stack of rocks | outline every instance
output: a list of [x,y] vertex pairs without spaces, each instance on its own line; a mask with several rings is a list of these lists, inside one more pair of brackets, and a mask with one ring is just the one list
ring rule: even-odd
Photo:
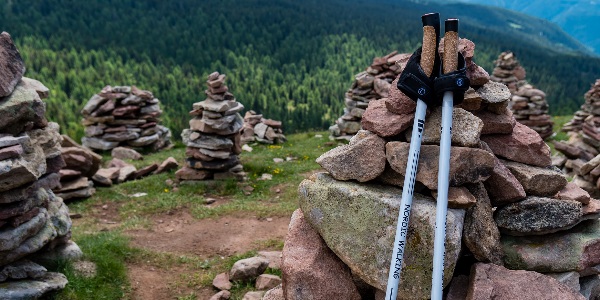
[[535,130],[544,140],[553,134],[552,129],[553,123],[549,114],[548,116],[548,104],[546,100],[546,94],[542,91],[535,88],[525,80],[526,74],[525,69],[521,66],[512,52],[502,52],[496,61],[496,66],[490,80],[503,83],[508,86],[512,94],[511,101],[509,105],[514,114],[515,119],[519,122]]
[[[550,149],[535,131],[517,122],[507,106],[511,95],[507,87],[500,83],[488,82],[480,86],[471,86],[474,90],[462,108],[454,108],[449,178],[450,185],[445,255],[444,286],[448,288],[448,299],[586,299],[579,292],[591,299],[599,295],[600,286],[598,246],[600,242],[600,203],[575,185],[569,184],[563,174],[551,166]],[[329,173],[317,173],[299,185],[300,208],[293,214],[282,255],[282,290],[275,299],[294,299],[294,294],[310,299],[383,299],[386,286],[399,212],[411,211],[404,259],[395,271],[402,272],[397,299],[426,299],[430,296],[436,204],[441,114],[441,108],[434,108],[425,121],[412,207],[399,207],[408,155],[415,103],[392,86],[389,99],[370,103],[361,121],[364,128],[353,137],[348,145],[336,147],[316,160]],[[460,39],[461,49],[471,67],[474,47],[468,40]],[[487,78],[478,72],[469,72],[472,82],[485,82]],[[396,109],[391,112],[385,105],[387,100]]]
[[264,119],[262,114],[257,114],[255,111],[251,110],[244,115],[244,124],[241,130],[241,141],[243,145],[254,141],[265,144],[284,143],[287,139],[283,133],[281,121],[278,121],[270,119]]
[[190,121],[190,129],[183,130],[182,139],[187,146],[186,153],[186,165],[175,173],[179,181],[234,178],[243,181],[246,177],[237,155],[241,153],[241,138],[240,131],[243,125],[243,119],[239,113],[245,107],[237,101],[232,93],[228,92],[228,88],[225,84],[225,75],[214,72],[208,76],[207,82],[208,88],[205,92],[208,98],[203,101],[194,103],[193,109],[189,114],[195,117]]
[[575,113],[573,118],[563,126],[562,131],[569,132],[578,132],[582,131],[586,138],[586,140],[591,140],[600,141],[600,131],[596,125],[595,121],[600,120],[600,79],[597,79],[590,89],[590,90],[585,93],[584,98],[585,103],[581,106],[580,110]]
[[106,86],[101,91],[90,99],[81,111],[84,117],[82,122],[85,127],[85,136],[82,140],[83,146],[96,150],[110,150],[118,146],[125,146],[139,148],[148,148],[156,152],[171,145],[171,133],[169,129],[159,124],[162,111],[159,105],[159,100],[149,91],[141,90],[134,86]]
[[570,122],[566,123],[562,130],[568,132],[569,138],[566,142],[554,141],[555,149],[562,153],[562,155],[557,155],[553,162],[557,167],[562,168],[565,173],[573,178],[573,182],[588,192],[594,197],[600,197],[600,108],[600,80],[597,80],[590,90],[584,95],[585,103],[581,106],[581,110],[575,113],[574,117]]
[[411,54],[399,54],[395,51],[381,57],[374,58],[372,65],[362,72],[355,75],[355,80],[351,87],[345,94],[345,104],[344,113],[329,130],[333,138],[341,140],[348,140],[361,129],[361,122],[362,116],[370,101],[388,97],[390,88],[392,82],[401,72],[404,66]]
[[61,150],[61,154],[66,165],[59,172],[61,184],[53,190],[57,196],[62,198],[65,201],[71,199],[90,198],[95,192],[94,184],[91,178],[98,170],[102,161],[102,157],[87,148],[83,147],[66,135],[62,135]]
[[56,254],[69,247],[79,248],[70,240],[71,221],[68,210],[62,199],[51,191],[60,184],[58,172],[65,164],[61,154],[59,127],[57,123],[49,123],[45,116],[45,103],[41,100],[48,96],[49,90],[37,80],[21,77],[26,69],[19,53],[8,34],[4,32],[0,36],[0,124],[0,295],[0,299],[35,299],[50,291],[64,288],[68,281],[63,274],[50,272],[31,260],[41,261],[51,253]]

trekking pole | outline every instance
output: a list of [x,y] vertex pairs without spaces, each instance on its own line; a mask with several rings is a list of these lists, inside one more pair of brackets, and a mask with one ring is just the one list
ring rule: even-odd
[[[422,51],[417,50],[412,56],[416,59],[420,54],[420,62],[412,64],[418,69],[411,75],[409,63],[405,69],[406,74],[402,74],[398,86],[408,96],[417,101],[405,177],[399,211],[392,257],[390,264],[385,300],[396,300],[406,242],[415,181],[417,173],[418,162],[427,106],[427,104],[421,99],[432,98],[431,80],[436,63],[436,58],[438,54],[437,47],[439,42],[440,22],[438,13],[422,15],[423,29],[423,42]],[[407,85],[402,88],[400,83],[404,81]],[[415,76],[417,72],[421,77]]]
[[[436,221],[434,241],[433,271],[431,297],[432,300],[441,300],[443,291],[444,256],[445,251],[446,222],[448,197],[449,175],[449,165],[451,146],[452,122],[454,95],[453,91],[445,91],[443,95],[442,110],[442,122],[440,148],[438,180],[438,194],[436,208]],[[457,70],[458,66],[458,19],[449,19],[445,21],[444,51],[443,60],[443,74],[447,74]]]

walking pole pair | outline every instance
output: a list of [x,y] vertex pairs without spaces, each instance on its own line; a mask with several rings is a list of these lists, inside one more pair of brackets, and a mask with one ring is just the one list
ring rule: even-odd
[[[431,299],[442,300],[447,204],[449,180],[449,160],[450,156],[453,98],[453,91],[458,90],[458,103],[463,101],[464,91],[468,88],[469,84],[466,74],[464,58],[458,54],[458,19],[450,19],[445,22],[444,54],[443,73],[440,72],[440,61],[438,53],[440,22],[438,13],[422,15],[423,29],[423,46],[414,53],[402,73],[398,83],[398,88],[412,99],[417,101],[406,171],[391,262],[386,291],[386,300],[396,300],[406,242],[415,182],[418,168],[418,162],[427,106],[439,106],[439,94],[443,93],[442,108],[442,122],[440,148],[438,180],[438,196],[436,210],[436,226],[434,240],[434,261]],[[460,63],[461,69],[456,71]]]

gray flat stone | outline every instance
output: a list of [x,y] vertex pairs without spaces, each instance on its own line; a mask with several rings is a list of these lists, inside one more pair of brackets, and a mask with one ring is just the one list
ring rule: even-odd
[[49,292],[63,289],[68,282],[66,276],[60,273],[48,272],[45,275],[36,279],[13,281],[2,283],[0,283],[0,299],[21,300],[37,299]]
[[496,210],[495,215],[495,220],[500,230],[504,233],[512,235],[542,235],[568,229],[579,223],[582,219],[582,203],[571,200],[561,200],[541,197],[529,196],[525,200],[507,205]]
[[39,278],[43,276],[47,271],[47,269],[40,265],[28,260],[21,260],[16,262],[0,267],[0,282],[4,282],[8,279],[16,279],[35,278]]
[[96,150],[110,150],[118,146],[119,144],[118,142],[114,142],[103,140],[98,138],[90,137],[83,137],[82,140],[82,145],[89,148]]

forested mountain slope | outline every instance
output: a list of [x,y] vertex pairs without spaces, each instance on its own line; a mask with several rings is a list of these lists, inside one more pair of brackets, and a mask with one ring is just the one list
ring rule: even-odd
[[[9,32],[17,42],[28,67],[27,76],[41,80],[53,90],[48,106],[50,118],[60,123],[66,133],[78,137],[82,135],[79,110],[90,97],[105,85],[133,84],[151,91],[162,100],[165,122],[177,134],[188,125],[188,113],[193,103],[204,99],[202,78],[215,70],[227,74],[229,87],[240,102],[270,118],[283,120],[286,131],[326,128],[342,113],[344,92],[352,82],[352,76],[365,68],[375,56],[382,56],[393,50],[412,52],[419,45],[421,37],[420,14],[439,10],[443,17],[461,17],[461,7],[450,5],[427,5],[401,1],[315,0],[300,1],[286,0],[206,0],[202,1],[188,0],[169,1],[151,0],[46,0],[8,0],[0,4],[0,30]],[[514,51],[528,72],[528,80],[548,93],[552,113],[571,113],[581,105],[583,93],[600,73],[600,59],[577,54],[577,46],[550,39],[539,41],[503,28],[507,23],[502,14],[482,10],[468,13],[481,17],[478,22],[493,18],[494,27],[471,21],[466,13],[461,24],[461,35],[477,43],[476,62],[491,72],[494,60],[502,50]]]

